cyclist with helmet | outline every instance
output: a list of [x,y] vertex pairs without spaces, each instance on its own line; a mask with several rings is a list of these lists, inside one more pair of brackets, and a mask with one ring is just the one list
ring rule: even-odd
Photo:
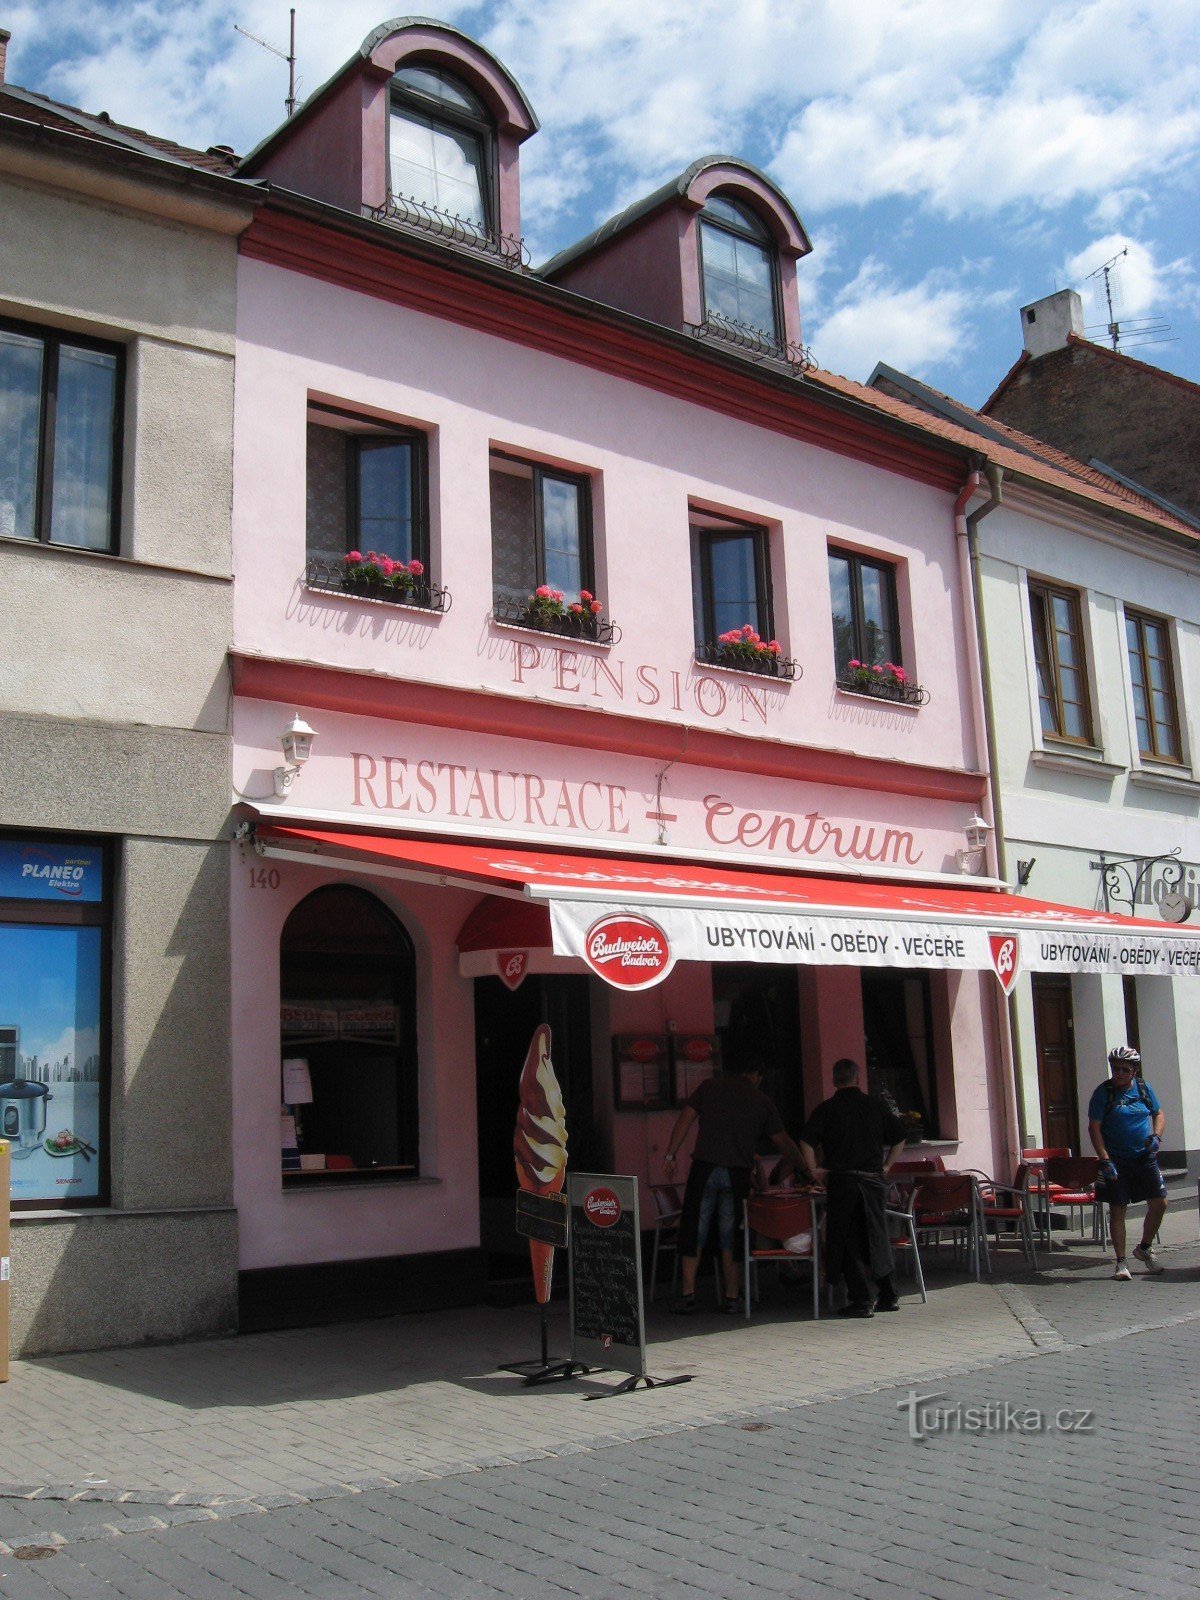
[[1153,1275],[1164,1271],[1152,1247],[1167,1207],[1166,1190],[1157,1159],[1166,1120],[1152,1088],[1137,1074],[1142,1060],[1137,1050],[1125,1044],[1109,1052],[1110,1079],[1098,1086],[1089,1103],[1089,1136],[1101,1164],[1097,1193],[1109,1203],[1111,1236],[1117,1260],[1113,1278],[1127,1282],[1133,1276],[1125,1258],[1127,1206],[1132,1202],[1147,1201],[1142,1242],[1132,1253]]

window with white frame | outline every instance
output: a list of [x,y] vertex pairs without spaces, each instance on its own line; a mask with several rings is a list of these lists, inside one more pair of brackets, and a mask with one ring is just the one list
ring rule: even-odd
[[398,203],[407,200],[447,217],[455,217],[483,231],[494,226],[493,123],[481,101],[460,79],[432,64],[414,64],[401,67],[393,77],[389,140],[390,188]]

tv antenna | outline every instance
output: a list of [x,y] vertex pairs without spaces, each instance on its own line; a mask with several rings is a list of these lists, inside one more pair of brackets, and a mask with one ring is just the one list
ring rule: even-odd
[[1113,280],[1117,272],[1117,264],[1128,255],[1130,247],[1126,246],[1108,261],[1087,275],[1088,279],[1102,277],[1108,312],[1108,325],[1092,324],[1092,328],[1097,331],[1104,326],[1114,351],[1119,351],[1123,340],[1128,345],[1142,345],[1179,341],[1157,337],[1170,332],[1170,324],[1154,318],[1120,319],[1115,315],[1113,297]]
[[286,52],[238,24],[234,24],[235,30],[288,64],[289,72],[289,87],[285,105],[288,118],[294,115],[297,103],[296,98],[297,81],[295,70],[296,62],[295,43],[296,23],[296,12],[294,6],[290,11],[289,51]]

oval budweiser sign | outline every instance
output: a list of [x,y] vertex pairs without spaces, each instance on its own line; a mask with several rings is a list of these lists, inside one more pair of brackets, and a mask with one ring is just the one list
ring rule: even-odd
[[625,1054],[628,1058],[643,1064],[649,1064],[657,1060],[660,1054],[660,1049],[657,1043],[652,1039],[636,1039],[626,1047]]
[[606,1228],[614,1225],[620,1218],[622,1209],[618,1196],[608,1187],[597,1187],[588,1192],[584,1200],[583,1205],[584,1214],[590,1222],[597,1226]]
[[621,913],[607,916],[593,924],[585,934],[584,957],[593,971],[611,985],[625,989],[640,989],[655,985],[666,977],[674,963],[665,931],[649,919],[634,913]]

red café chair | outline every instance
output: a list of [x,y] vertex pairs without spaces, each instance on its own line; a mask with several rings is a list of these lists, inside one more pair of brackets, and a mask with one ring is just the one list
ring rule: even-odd
[[1022,1152],[1022,1165],[1028,1168],[1028,1183],[1032,1193],[1037,1197],[1037,1222],[1045,1247],[1050,1249],[1050,1226],[1046,1182],[1046,1164],[1048,1160],[1072,1158],[1073,1153],[1070,1147],[1032,1147]]
[[1001,1242],[1001,1224],[1011,1229],[1015,1223],[1015,1235],[1034,1270],[1038,1268],[1035,1246],[1029,1166],[1023,1163],[1018,1167],[1013,1186],[998,1185],[989,1175],[979,1172],[973,1174],[976,1180],[983,1231],[984,1257],[986,1267],[990,1275],[990,1254],[988,1242],[988,1227],[993,1227],[997,1249]]
[[[746,1320],[751,1317],[751,1303],[758,1265],[762,1262],[782,1263],[809,1260],[812,1265],[812,1304],[814,1321],[820,1317],[820,1238],[812,1195],[800,1193],[768,1193],[750,1196],[744,1203],[744,1295]],[[784,1240],[792,1241],[792,1246],[785,1245]],[[760,1242],[752,1243],[756,1235]]]
[[942,1232],[948,1232],[956,1257],[960,1243],[976,1281],[981,1279],[982,1234],[979,1198],[975,1177],[969,1173],[932,1173],[920,1177],[915,1187],[914,1220],[918,1234],[932,1235],[935,1245],[940,1246]]
[[1092,1240],[1103,1245],[1105,1241],[1105,1223],[1103,1207],[1096,1194],[1096,1184],[1100,1165],[1099,1158],[1094,1157],[1048,1157],[1046,1161],[1044,1194],[1046,1202],[1048,1229],[1050,1209],[1056,1206],[1067,1207],[1072,1218],[1077,1209],[1080,1215],[1080,1231],[1083,1232],[1083,1212],[1090,1207],[1092,1211]]

